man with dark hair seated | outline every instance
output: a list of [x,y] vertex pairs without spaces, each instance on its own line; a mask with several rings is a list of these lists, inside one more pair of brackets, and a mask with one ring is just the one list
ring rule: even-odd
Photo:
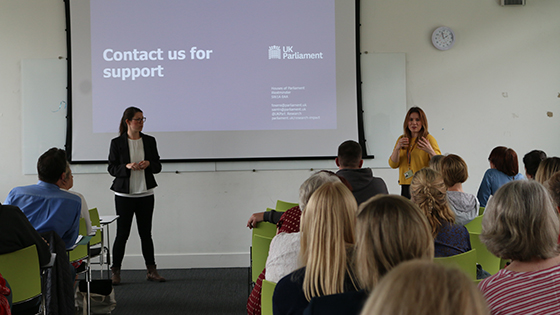
[[[37,167],[39,180],[38,184],[13,188],[4,204],[19,207],[33,228],[49,243],[47,249],[52,252],[57,254],[54,266],[47,270],[47,290],[46,308],[48,314],[68,315],[74,313],[73,282],[75,278],[75,271],[69,262],[65,251],[74,245],[78,236],[81,205],[81,198],[59,188],[66,178],[67,164],[65,150],[52,148],[39,157]],[[33,238],[39,252],[41,264],[45,262],[44,245],[39,241],[36,233]],[[4,216],[10,212],[2,211],[5,219],[16,220],[15,215],[8,219]],[[13,210],[18,208],[4,206],[1,208]],[[10,233],[9,229],[0,231]],[[3,241],[1,245],[7,245]]]
[[369,168],[362,168],[363,163],[362,154],[362,148],[358,142],[351,140],[347,140],[338,147],[338,155],[335,162],[339,169],[339,170],[336,174],[346,179],[352,187],[352,192],[358,204],[359,204],[378,194],[388,194],[388,189],[383,179],[373,176],[372,170]]
[[525,173],[527,178],[530,179],[534,179],[538,168],[541,161],[542,161],[547,158],[547,157],[546,153],[540,150],[533,150],[523,156],[523,161],[525,168]]
[[51,148],[38,159],[37,167],[39,182],[33,185],[18,187],[11,190],[4,204],[18,206],[26,216],[34,228],[40,233],[54,231],[61,237],[64,242],[67,249],[71,248],[75,243],[78,236],[81,205],[81,199],[77,196],[62,190],[59,187],[66,178],[66,168],[67,164],[65,151],[61,149]]

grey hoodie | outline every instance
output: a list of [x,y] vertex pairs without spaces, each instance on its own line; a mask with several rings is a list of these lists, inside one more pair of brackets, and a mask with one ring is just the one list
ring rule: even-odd
[[455,191],[448,191],[447,195],[451,209],[452,209],[456,216],[456,224],[463,225],[468,223],[478,216],[480,203],[474,195],[467,193]]

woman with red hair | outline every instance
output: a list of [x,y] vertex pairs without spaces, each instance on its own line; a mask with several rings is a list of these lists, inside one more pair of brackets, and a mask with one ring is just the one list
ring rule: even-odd
[[519,171],[517,154],[513,149],[501,146],[497,146],[492,150],[488,158],[491,168],[486,171],[479,188],[477,195],[481,207],[486,207],[489,198],[502,186],[508,182],[514,180],[524,179],[524,176]]

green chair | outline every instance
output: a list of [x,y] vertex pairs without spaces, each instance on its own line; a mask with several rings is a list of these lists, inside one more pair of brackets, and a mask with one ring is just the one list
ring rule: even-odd
[[448,266],[458,267],[459,269],[464,271],[472,280],[476,280],[477,269],[476,264],[477,258],[476,253],[476,249],[471,249],[473,250],[467,252],[452,256],[446,257],[440,257],[434,258],[434,262],[442,264]]
[[479,210],[479,216],[483,215],[485,210],[485,207],[480,207]]
[[292,208],[299,205],[298,203],[293,203],[280,200],[277,200],[276,207],[275,211],[280,211],[282,212]]
[[[88,257],[88,247],[87,242],[86,244],[80,245],[75,246],[73,249],[68,252],[68,255],[70,262],[75,262],[80,260],[85,259]],[[85,220],[82,218],[80,218],[79,235],[83,236],[82,237],[82,238],[87,237],[87,230]]]
[[493,275],[500,270],[501,258],[494,256],[479,239],[480,233],[469,233],[470,237],[471,245],[472,249],[476,249],[477,257],[477,263],[481,265],[483,269]]
[[104,265],[107,265],[107,270],[109,273],[109,266],[108,261],[109,260],[105,261],[105,255],[106,253],[104,245],[103,232],[100,221],[99,213],[97,208],[89,209],[89,213],[92,226],[97,229],[95,235],[91,238],[90,243],[90,254],[91,258],[98,258],[98,261],[91,263],[100,265],[101,278],[103,278],[103,273]]
[[264,315],[273,315],[272,300],[274,291],[276,284],[275,282],[267,281],[268,280],[263,280],[261,294],[261,314]]
[[[42,297],[41,280],[41,274],[38,255],[36,245],[32,245],[23,249],[10,253],[0,255],[0,272],[4,278],[8,281],[12,291],[12,301],[14,306],[38,298]],[[44,299],[41,304],[44,306]],[[46,309],[42,307],[43,311]]]
[[270,245],[272,238],[260,235],[253,234],[253,237],[251,251],[251,278],[254,283],[265,267]]
[[483,215],[480,215],[475,218],[470,222],[465,225],[465,226],[469,232],[470,233],[481,233],[481,225],[483,217]]
[[[271,223],[262,221],[263,222],[258,222],[256,226],[252,228],[253,235],[257,234],[258,235],[267,237],[272,238],[276,235],[277,231],[277,227],[276,224]],[[267,208],[266,212],[267,211],[271,211],[273,209]]]

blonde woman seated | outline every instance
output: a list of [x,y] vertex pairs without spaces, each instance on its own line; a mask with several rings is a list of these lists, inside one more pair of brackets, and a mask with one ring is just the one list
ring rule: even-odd
[[560,171],[560,158],[556,157],[549,157],[540,162],[540,163],[535,176],[535,180],[540,183],[544,185],[554,173]]
[[439,173],[429,168],[424,168],[417,172],[414,176],[411,183],[411,193],[412,201],[419,206],[426,216],[431,227],[431,233],[435,240],[435,257],[443,257],[457,255],[471,250],[470,238],[467,229],[463,226],[455,225],[455,216],[448,204],[446,194],[446,187],[442,178]]
[[464,192],[462,185],[468,178],[468,168],[466,163],[459,155],[449,154],[442,159],[440,172],[447,187],[447,195],[450,206],[455,215],[455,224],[464,225],[472,221],[476,217],[478,216],[480,205],[478,200],[475,195]]
[[462,271],[427,261],[417,260],[403,263],[389,272],[376,287],[367,301],[360,315],[474,315],[486,315],[490,314],[483,297],[473,282]]
[[312,297],[357,290],[350,263],[352,246],[354,242],[354,230],[357,206],[356,200],[348,188],[343,183],[326,183],[312,194],[301,219],[301,245],[300,256],[304,267],[293,272],[284,277],[277,283],[273,297],[273,311],[274,315],[295,314],[302,314]]
[[493,254],[504,259],[511,259],[510,265],[480,283],[479,287],[486,299],[492,314],[514,315],[519,314],[560,314],[560,258],[557,242],[560,226],[557,212],[546,189],[536,181],[513,181],[502,186],[490,201],[486,208],[482,226],[481,240]]
[[421,259],[431,261],[433,257],[434,245],[430,227],[426,218],[419,208],[407,198],[393,195],[384,195],[374,197],[360,205],[357,218],[355,256],[354,262],[358,283],[363,290],[313,298],[303,314],[359,314],[369,294],[373,290],[384,275],[402,262],[414,259]]
[[[288,233],[284,232],[280,233],[273,238],[271,242],[266,264],[266,270],[265,279],[269,281],[276,282],[288,274],[299,268],[300,264],[298,259],[300,250],[300,237],[299,226],[297,226],[297,232]],[[310,176],[300,187],[299,194],[299,206],[300,210],[299,217],[305,209],[309,199],[313,193],[322,185],[328,182],[341,182],[340,178],[335,173],[328,171],[319,171]]]

